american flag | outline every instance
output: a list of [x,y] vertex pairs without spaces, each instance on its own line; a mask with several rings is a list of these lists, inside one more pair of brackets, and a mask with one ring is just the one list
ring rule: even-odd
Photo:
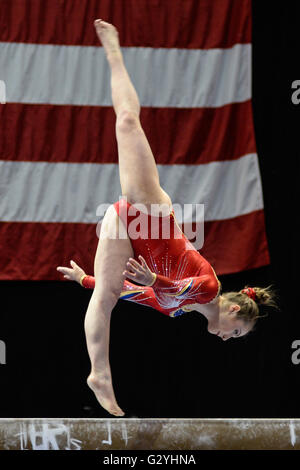
[[112,106],[110,87],[110,73],[104,52],[95,33],[93,23],[97,17],[116,25],[125,63],[141,102],[141,121],[157,163],[162,186],[176,204],[204,204],[204,244],[200,251],[213,266],[217,274],[231,273],[270,264],[265,228],[263,197],[253,124],[251,74],[251,0],[0,0],[0,79],[5,99],[0,99],[0,233],[1,259],[0,280],[49,280],[60,279],[55,266],[67,264],[72,258],[91,275],[98,238],[96,232],[98,205],[117,201],[121,193],[115,132],[115,115]]

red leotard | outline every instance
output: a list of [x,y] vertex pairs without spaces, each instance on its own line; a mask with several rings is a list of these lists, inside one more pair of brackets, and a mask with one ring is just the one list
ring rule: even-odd
[[[124,280],[123,290],[120,295],[120,299],[130,300],[156,309],[167,315],[174,317],[191,310],[185,307],[194,303],[205,304],[210,302],[219,295],[221,285],[212,267],[204,257],[194,248],[179,227],[175,219],[174,210],[167,216],[155,216],[147,214],[138,210],[124,199],[122,199],[114,204],[115,209],[125,226],[133,248],[135,258],[138,262],[138,256],[142,255],[151,271],[157,275],[155,282],[152,286],[140,286]],[[87,276],[83,281],[83,286],[93,288],[96,280],[91,276]],[[169,236],[161,236],[168,233],[169,229]],[[139,232],[138,236],[134,234]]]

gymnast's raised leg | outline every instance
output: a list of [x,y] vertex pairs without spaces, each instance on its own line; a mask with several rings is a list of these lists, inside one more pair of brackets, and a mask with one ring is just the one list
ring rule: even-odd
[[[111,71],[111,79],[112,99],[116,117],[116,134],[118,147],[119,169],[122,193],[130,203],[159,204],[166,204],[171,207],[171,199],[160,186],[157,168],[152,152],[139,120],[140,104],[135,90],[125,67],[118,39],[118,33],[114,26],[101,20],[95,20],[96,31],[105,51]],[[109,361],[109,341],[111,312],[118,300],[124,281],[123,271],[129,258],[134,256],[130,239],[120,239],[112,237],[118,224],[123,224],[112,205],[105,215],[102,224],[100,237],[94,263],[95,279],[96,285],[89,304],[85,320],[85,328],[88,350],[91,363],[91,373],[88,379],[88,384],[95,394],[100,404],[110,413],[117,416],[124,415],[115,398]]]

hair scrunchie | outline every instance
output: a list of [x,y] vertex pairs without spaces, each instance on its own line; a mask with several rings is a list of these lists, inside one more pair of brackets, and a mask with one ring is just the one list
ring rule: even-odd
[[242,293],[246,294],[248,297],[255,301],[256,301],[256,294],[254,288],[248,287],[243,289],[242,288],[241,293]]

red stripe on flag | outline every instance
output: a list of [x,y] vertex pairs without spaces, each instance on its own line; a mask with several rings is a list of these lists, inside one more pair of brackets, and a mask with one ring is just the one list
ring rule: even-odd
[[203,249],[201,252],[214,267],[215,265],[217,274],[227,274],[256,268],[270,264],[270,259],[265,228],[265,218],[263,210],[259,210],[249,214],[226,220],[205,223],[205,237]]
[[[115,113],[111,107],[32,105],[7,103],[5,106],[0,106],[0,150],[1,160],[65,162],[117,163],[118,159],[115,132]],[[256,148],[252,118],[252,105],[250,100],[243,103],[230,104],[219,108],[194,108],[190,109],[174,108],[141,108],[141,121],[156,160],[157,164],[193,164],[236,159],[246,154],[256,152]]]
[[[56,270],[57,266],[69,265],[70,260],[74,259],[87,273],[93,274],[94,257],[98,241],[96,233],[96,224],[54,223],[27,223],[8,222],[0,224],[0,239],[6,250],[2,250],[0,280],[58,280],[62,278]],[[205,240],[201,254],[212,264],[218,275],[232,273],[264,266],[270,262],[265,232],[264,214],[262,210],[232,219],[205,223]]]
[[118,0],[114,2],[110,0],[73,0],[69,2],[60,0],[1,0],[0,19],[0,41],[48,44],[83,45],[99,45],[94,29],[93,24],[94,19],[101,18],[114,24],[119,30],[121,46],[132,46],[180,48],[220,48],[231,47],[237,43],[251,43],[251,0],[162,0]]

